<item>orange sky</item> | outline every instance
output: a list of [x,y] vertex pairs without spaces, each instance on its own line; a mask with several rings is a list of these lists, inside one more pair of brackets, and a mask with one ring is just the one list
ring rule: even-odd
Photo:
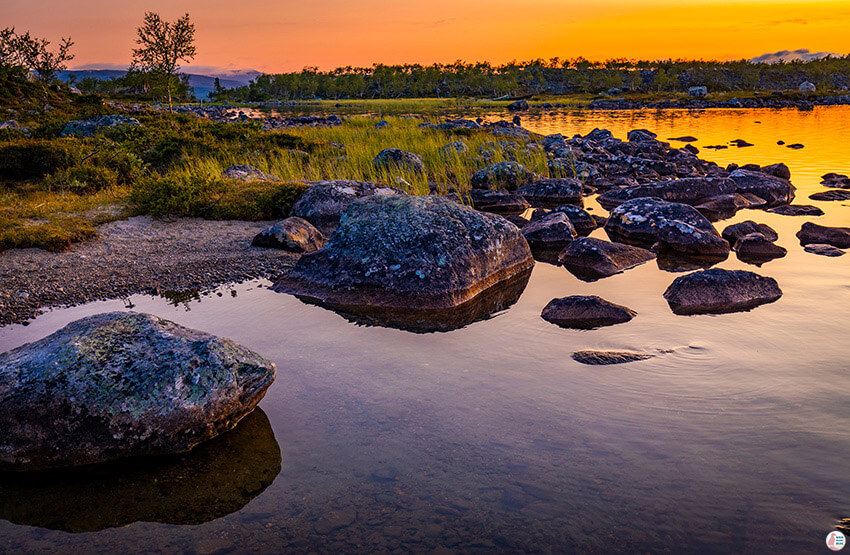
[[610,57],[723,59],[752,57],[762,53],[803,48],[848,54],[850,50],[850,0],[811,1],[739,0],[432,0],[239,0],[145,0],[0,0],[0,23],[55,40],[61,35],[72,35],[77,56],[72,65],[128,63],[135,31],[146,9],[173,20],[187,10],[196,24],[198,55],[194,64],[255,69],[268,72],[297,70],[309,65],[326,69],[338,66],[383,63],[483,60],[502,62],[517,59],[584,56],[596,60]]

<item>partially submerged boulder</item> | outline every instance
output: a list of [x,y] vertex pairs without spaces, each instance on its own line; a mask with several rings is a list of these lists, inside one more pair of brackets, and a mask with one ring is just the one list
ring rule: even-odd
[[655,254],[645,249],[620,243],[613,243],[594,238],[585,237],[573,240],[559,256],[559,262],[567,268],[571,273],[584,280],[595,280],[616,274],[644,263],[655,258]]
[[362,198],[375,196],[380,197],[403,195],[402,191],[394,187],[368,182],[361,182],[349,180],[333,180],[314,183],[293,206],[291,215],[305,219],[326,235],[330,235],[336,228],[342,215],[354,201]]
[[833,227],[823,226],[809,222],[805,222],[801,229],[796,235],[800,241],[801,245],[806,245],[815,243],[831,245],[838,248],[850,248],[850,228],[844,227]]
[[674,313],[681,315],[734,312],[748,310],[758,306],[776,301],[782,296],[782,292],[773,278],[761,276],[752,272],[738,270],[734,271],[714,268],[714,269],[703,270],[679,277],[665,291],[664,296]]
[[510,161],[506,161],[491,165],[476,172],[471,179],[471,187],[475,189],[506,189],[510,191],[515,191],[520,187],[531,182],[536,178],[535,174],[524,166],[516,162]]
[[273,226],[264,230],[254,237],[252,245],[258,247],[279,249],[297,253],[312,252],[321,248],[325,242],[325,238],[320,231],[304,219],[293,216],[277,223]]
[[275,365],[257,354],[229,340],[183,327],[155,316],[129,312],[115,312],[81,319],[41,340],[0,355],[0,470],[29,470],[91,464],[132,456],[183,453],[231,428],[255,408],[275,378]]
[[815,206],[809,205],[781,205],[768,209],[767,212],[789,216],[820,216],[824,215],[824,211]]
[[516,193],[527,199],[532,206],[551,208],[572,204],[581,205],[583,196],[583,185],[579,180],[571,178],[548,178],[536,180],[519,188]]
[[804,250],[810,253],[830,257],[838,257],[844,255],[844,251],[828,244],[812,243],[805,245]]
[[758,233],[762,235],[770,241],[775,241],[779,238],[776,231],[768,225],[755,222],[751,220],[745,221],[727,226],[723,231],[721,235],[727,241],[734,246],[738,240],[747,235],[754,233]]
[[573,353],[572,358],[577,362],[588,365],[607,365],[620,364],[653,358],[654,354],[632,352],[628,351],[609,351],[585,350]]
[[734,246],[734,249],[740,259],[746,262],[763,262],[777,258],[784,257],[787,253],[787,249],[775,244],[762,234],[757,232],[748,234],[737,240]]
[[554,299],[548,303],[541,313],[541,317],[547,321],[565,328],[589,329],[629,322],[638,313],[628,308],[611,302],[596,296],[571,296],[563,298]]
[[270,174],[265,173],[254,166],[245,164],[238,164],[231,166],[222,172],[222,177],[226,179],[232,179],[246,182],[263,181],[279,181],[279,178]]
[[537,210],[532,216],[532,221],[543,217],[547,214],[558,212],[565,214],[570,220],[578,235],[585,236],[589,234],[594,230],[600,226],[599,222],[592,215],[582,208],[574,205],[566,205],[555,208],[548,212],[542,209]]
[[303,255],[292,271],[275,285],[276,291],[294,294],[309,301],[336,309],[346,309],[358,312],[383,309],[444,310],[466,303],[489,288],[529,269],[534,265],[530,250],[518,228],[501,217],[484,214],[445,198],[435,196],[421,197],[398,195],[367,198],[352,204],[342,219],[339,227],[322,250]]
[[413,172],[421,175],[425,170],[423,161],[419,155],[396,148],[389,148],[378,153],[373,160],[373,164],[376,168],[385,170],[400,169]]
[[795,198],[795,187],[786,179],[758,171],[753,171],[738,169],[730,173],[729,178],[735,182],[737,193],[751,193],[765,200],[769,207],[788,204]]
[[560,251],[576,238],[577,234],[568,216],[561,212],[553,212],[541,218],[532,221],[522,228],[522,233],[533,251]]

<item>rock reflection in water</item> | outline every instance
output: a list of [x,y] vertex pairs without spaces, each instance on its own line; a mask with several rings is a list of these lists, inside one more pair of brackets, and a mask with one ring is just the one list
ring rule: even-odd
[[657,253],[656,261],[659,269],[673,273],[681,273],[710,268],[726,260],[729,256],[689,256],[663,249]]
[[267,488],[281,471],[281,453],[270,423],[264,412],[258,407],[233,430],[181,456],[132,459],[115,463],[45,472],[0,474],[0,517],[14,523],[75,533],[92,532],[140,521],[187,525],[204,523],[238,511]]
[[315,298],[295,296],[304,303],[317,305],[332,310],[344,318],[358,325],[388,327],[418,333],[446,332],[462,328],[475,322],[488,319],[496,313],[506,309],[516,303],[525,289],[531,274],[528,270],[491,287],[464,304],[449,309],[441,310],[388,309],[367,306],[359,307],[344,307],[334,306],[318,302]]

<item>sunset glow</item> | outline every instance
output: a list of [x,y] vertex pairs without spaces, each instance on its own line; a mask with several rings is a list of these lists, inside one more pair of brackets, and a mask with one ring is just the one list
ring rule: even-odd
[[128,64],[134,33],[145,11],[157,11],[167,18],[175,18],[188,11],[197,27],[197,64],[224,67],[251,68],[268,72],[293,71],[309,65],[325,69],[348,65],[367,66],[373,63],[420,63],[485,60],[498,63],[515,59],[584,57],[592,59],[619,57],[650,59],[658,58],[731,59],[748,58],[779,50],[802,48],[848,54],[846,31],[850,26],[850,3],[843,1],[800,1],[618,0],[569,1],[563,0],[435,0],[427,2],[403,2],[391,0],[320,0],[309,2],[246,0],[237,4],[215,0],[186,0],[181,3],[159,0],[123,2],[96,0],[69,2],[62,0],[5,0],[0,10],[3,22],[53,40],[69,35],[76,41],[74,65]]

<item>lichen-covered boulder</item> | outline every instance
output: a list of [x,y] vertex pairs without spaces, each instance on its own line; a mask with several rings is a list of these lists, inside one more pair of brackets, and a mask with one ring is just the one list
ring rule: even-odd
[[559,262],[563,265],[572,273],[581,279],[588,281],[607,277],[637,266],[655,258],[655,254],[645,249],[620,243],[614,243],[594,238],[584,237],[571,242],[559,255]]
[[222,172],[222,177],[226,179],[232,179],[246,182],[263,181],[280,181],[277,177],[264,172],[252,165],[242,164],[237,164],[231,166]]
[[521,187],[517,190],[517,194],[522,195],[533,207],[541,207],[552,208],[560,206],[573,204],[580,205],[583,201],[583,186],[580,180],[572,178],[547,178],[537,180]]
[[693,205],[714,197],[730,194],[736,192],[736,185],[732,180],[721,177],[694,177],[665,181],[607,191],[599,197],[598,202],[608,211],[623,203],[636,198],[654,198],[667,201]]
[[131,456],[181,453],[234,427],[261,399],[275,378],[275,365],[235,342],[190,329],[151,315],[128,312],[102,314],[79,320],[41,340],[0,355],[0,469],[25,470],[92,464]]
[[321,248],[325,242],[325,237],[318,229],[304,219],[293,216],[277,223],[271,227],[264,230],[254,237],[252,245],[258,247],[279,249],[297,253],[312,252]]
[[597,296],[572,296],[568,297],[553,299],[543,309],[541,316],[544,320],[562,327],[580,329],[590,329],[622,323],[630,321],[637,313],[627,307],[610,302]]
[[476,172],[471,179],[471,187],[475,189],[506,189],[510,191],[514,191],[526,184],[531,182],[536,178],[535,174],[524,166],[516,162],[508,161],[491,165]]
[[578,235],[582,236],[586,236],[594,230],[599,227],[599,222],[589,213],[579,206],[571,205],[565,205],[552,209],[549,213],[542,209],[536,210],[532,217],[532,221],[543,217],[548,214],[559,212],[565,214],[570,220]]
[[674,313],[681,315],[738,312],[776,301],[782,296],[782,292],[773,278],[761,276],[752,272],[738,270],[734,271],[714,268],[695,272],[678,278],[665,291],[664,296]]
[[373,164],[376,168],[385,170],[400,169],[410,171],[419,174],[424,173],[425,169],[423,161],[419,155],[396,148],[390,148],[382,151],[377,154],[373,160]]
[[384,196],[365,199],[352,204],[341,220],[340,225],[322,250],[303,255],[292,271],[274,285],[276,291],[294,294],[335,309],[396,309],[431,310],[448,309],[469,301],[487,289],[531,268],[533,261],[529,247],[518,228],[501,217],[485,214],[442,197]]
[[361,182],[349,180],[332,180],[314,183],[293,206],[291,215],[305,219],[326,235],[330,235],[336,228],[342,215],[354,201],[365,197],[378,196],[383,197],[395,195],[404,195],[402,191],[394,187],[368,182]]
[[753,194],[765,200],[769,207],[788,204],[795,198],[795,187],[786,179],[757,171],[738,169],[729,174],[729,178],[736,183],[736,192],[743,194],[748,193]]
[[124,126],[141,126],[140,122],[135,118],[129,116],[117,114],[107,115],[85,120],[73,120],[64,125],[60,132],[60,136],[65,137],[91,137],[104,130]]

